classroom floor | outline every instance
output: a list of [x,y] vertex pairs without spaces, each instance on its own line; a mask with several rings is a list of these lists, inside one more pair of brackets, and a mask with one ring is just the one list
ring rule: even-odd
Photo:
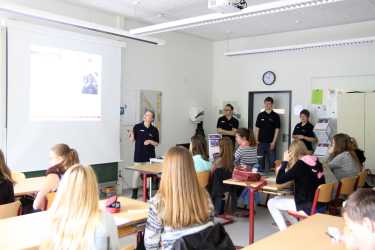
[[[255,223],[255,240],[258,240],[270,235],[278,231],[276,227],[272,225],[273,221],[269,213],[267,208],[256,206]],[[225,228],[228,233],[236,246],[247,246],[249,238],[248,229],[249,228],[248,217],[236,217],[234,223],[226,225]],[[136,239],[135,235],[133,236],[125,237],[120,239],[120,243],[121,247],[131,244],[136,245]],[[130,191],[125,191],[123,195],[127,196],[131,195]]]

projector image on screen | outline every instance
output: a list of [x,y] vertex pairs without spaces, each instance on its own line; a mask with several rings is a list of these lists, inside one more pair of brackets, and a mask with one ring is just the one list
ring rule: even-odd
[[44,120],[101,120],[101,93],[102,57],[98,55],[83,52],[64,49],[47,47],[36,45],[30,45],[30,112],[31,120],[37,121]]

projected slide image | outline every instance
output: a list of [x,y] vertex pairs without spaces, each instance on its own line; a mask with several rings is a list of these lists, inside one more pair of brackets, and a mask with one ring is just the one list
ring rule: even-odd
[[30,112],[32,120],[101,120],[101,111],[102,57],[99,55],[78,51],[32,45],[30,48]]

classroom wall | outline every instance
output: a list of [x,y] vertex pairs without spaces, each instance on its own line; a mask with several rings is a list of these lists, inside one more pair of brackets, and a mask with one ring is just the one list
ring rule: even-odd
[[[161,35],[160,38],[167,40],[166,46],[155,46],[128,40],[124,60],[124,80],[122,88],[122,95],[124,99],[126,91],[141,89],[162,91],[162,114],[161,143],[156,153],[161,156],[171,145],[188,142],[195,130],[195,125],[190,122],[188,113],[191,106],[199,105],[208,110],[211,104],[212,60],[212,45],[210,41],[176,32]],[[56,13],[116,27],[123,27],[127,29],[141,24],[124,19],[115,15],[81,7],[74,7],[61,1],[49,0],[12,0],[11,2],[19,3],[31,7],[49,11]],[[121,167],[131,164],[133,157],[133,146],[127,139],[127,130],[124,126],[121,135],[121,148],[123,162],[119,163]],[[126,171],[125,183],[130,183],[130,173]]]
[[[344,90],[375,90],[375,44],[357,46],[317,49],[292,52],[286,52],[228,57],[224,56],[225,51],[235,51],[247,49],[264,48],[333,40],[371,36],[375,36],[375,21],[354,24],[291,32],[223,41],[214,43],[213,64],[212,106],[214,111],[220,108],[224,100],[235,100],[239,102],[242,117],[241,126],[247,126],[248,106],[248,91],[255,91],[292,90],[293,96],[293,106],[297,104],[308,106],[311,98],[311,89],[317,87],[340,88]],[[278,81],[272,86],[265,86],[262,82],[262,74],[269,70],[275,71]],[[212,114],[210,124],[216,123],[216,114]],[[298,121],[298,117],[293,114],[292,126]]]

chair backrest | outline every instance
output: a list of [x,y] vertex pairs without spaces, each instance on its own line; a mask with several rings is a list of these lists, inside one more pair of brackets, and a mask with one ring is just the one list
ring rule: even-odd
[[280,160],[275,160],[274,163],[274,167],[277,167],[281,165],[282,163],[282,161]]
[[51,206],[55,198],[56,192],[49,192],[46,197],[46,209],[44,210],[48,210]]
[[19,183],[25,180],[26,178],[25,174],[21,172],[12,171],[11,174],[12,179],[17,183]]
[[197,174],[199,185],[203,188],[207,187],[207,185],[208,185],[211,172],[209,171],[206,171],[202,172],[198,172]]
[[15,202],[9,203],[2,205],[0,205],[0,219],[3,219],[16,216],[19,215],[21,205],[20,201],[16,200]]
[[361,171],[358,176],[356,187],[356,189],[359,188],[363,188],[365,186],[367,177],[368,175],[368,171],[369,170],[365,169]]
[[358,176],[353,176],[355,177],[346,177],[340,180],[337,191],[336,196],[336,198],[339,198],[341,196],[348,196],[354,192],[355,190],[358,178]]
[[333,191],[335,187],[336,183],[327,183],[325,184],[321,184],[317,189],[315,192],[315,194],[311,211],[311,215],[315,214],[317,209],[318,202],[323,203],[328,203],[333,200],[332,195]]

